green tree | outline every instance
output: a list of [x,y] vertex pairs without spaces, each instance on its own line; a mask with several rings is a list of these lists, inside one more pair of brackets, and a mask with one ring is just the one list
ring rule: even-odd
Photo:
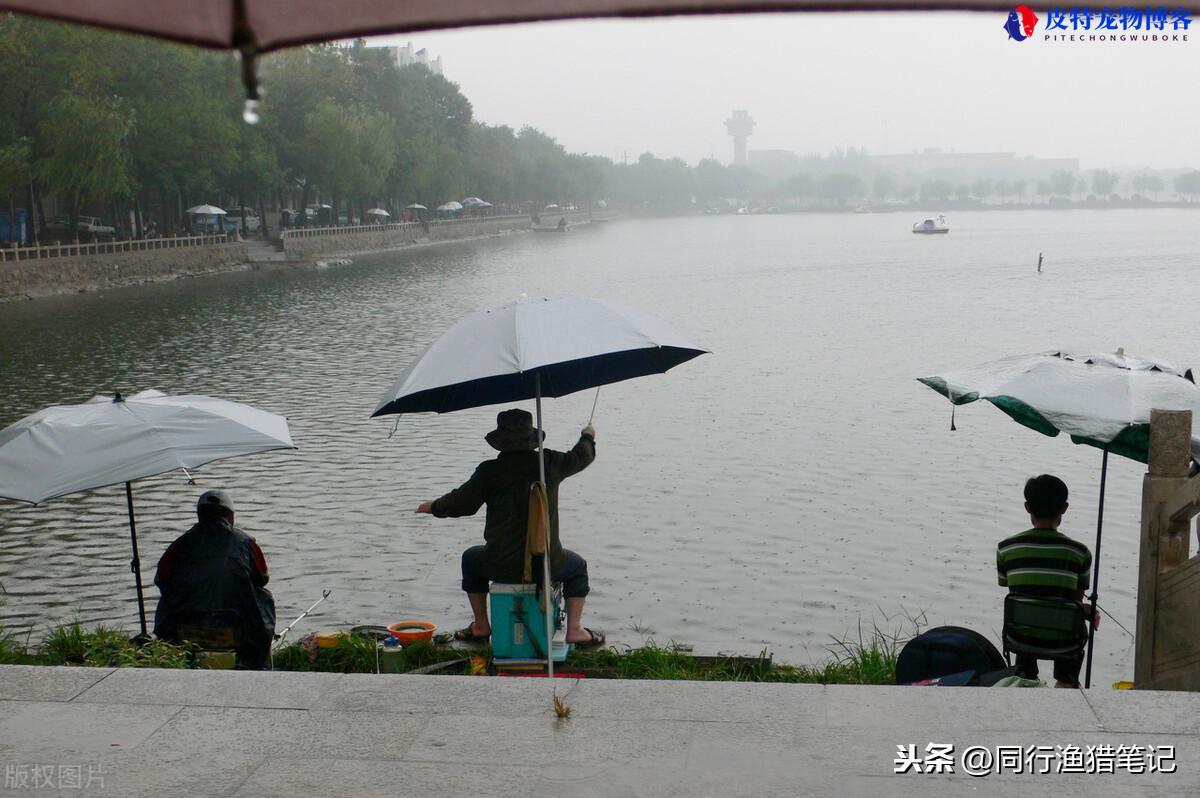
[[1058,170],[1051,174],[1049,178],[1049,185],[1050,191],[1054,194],[1068,197],[1073,194],[1076,183],[1076,177],[1073,172],[1066,170]]
[[1119,180],[1119,174],[1110,170],[1098,169],[1092,172],[1091,188],[1093,193],[1100,197],[1107,197],[1112,194]]
[[950,181],[942,179],[925,180],[920,186],[919,193],[921,200],[926,202],[933,201],[944,201],[950,198],[954,192],[954,186]]
[[1200,194],[1200,171],[1192,170],[1177,176],[1174,180],[1174,185],[1176,192],[1187,197],[1189,202],[1198,194]]
[[[27,139],[19,139],[11,144],[0,146],[0,196],[6,200],[10,224],[15,226],[17,198],[27,192],[32,178],[32,149]],[[10,226],[10,241],[16,241],[15,228]]]
[[129,143],[134,127],[133,112],[122,99],[107,97],[85,97],[70,93],[63,93],[51,101],[49,117],[43,124],[42,138],[45,143],[45,155],[37,164],[38,174],[52,189],[62,192],[68,203],[70,231],[77,230],[81,204],[86,201],[128,196],[133,186],[129,157]]
[[875,176],[872,182],[873,198],[877,201],[886,200],[892,197],[896,189],[896,180],[890,173],[882,172]]
[[840,207],[850,200],[861,196],[863,188],[863,181],[858,175],[847,173],[836,173],[825,176],[821,181],[818,190],[819,196],[831,203]]
[[971,194],[978,199],[983,200],[992,195],[995,191],[993,181],[988,178],[978,178],[971,184]]
[[384,114],[358,106],[346,107],[328,99],[321,102],[305,120],[310,161],[307,170],[319,187],[330,194],[334,223],[338,219],[341,200],[348,197],[375,198],[382,192],[395,157],[395,148],[388,119]]

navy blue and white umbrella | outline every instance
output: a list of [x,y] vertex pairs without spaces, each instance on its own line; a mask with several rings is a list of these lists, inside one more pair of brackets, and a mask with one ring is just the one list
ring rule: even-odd
[[546,397],[559,397],[583,390],[668,370],[708,351],[656,317],[604,301],[577,296],[554,299],[525,299],[473,313],[451,327],[408,366],[379,402],[372,417],[395,413],[432,412],[442,413],[495,404]]
[[[639,311],[591,298],[565,297],[554,299],[527,299],[475,312],[456,323],[416,358],[383,396],[372,416],[421,412],[445,412],[535,398],[538,441],[542,440],[542,396],[559,397],[586,389],[666,371],[708,351],[661,320]],[[543,557],[544,590],[550,594],[549,557]],[[544,460],[539,442],[540,480],[545,483]],[[548,612],[546,640],[553,638]],[[553,675],[553,659],[547,655],[548,672]]]

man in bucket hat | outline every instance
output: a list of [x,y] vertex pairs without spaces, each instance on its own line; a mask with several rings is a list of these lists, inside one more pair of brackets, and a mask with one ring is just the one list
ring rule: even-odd
[[[485,641],[492,635],[486,604],[489,582],[518,583],[522,581],[531,486],[539,480],[538,437],[531,413],[517,408],[498,413],[497,427],[484,438],[500,455],[479,465],[467,483],[436,500],[423,502],[416,511],[440,517],[472,516],[486,503],[485,545],[468,548],[462,556],[462,589],[467,593],[474,622],[455,633],[456,640]],[[603,645],[604,636],[583,626],[581,616],[589,586],[586,560],[560,545],[557,506],[558,484],[587,467],[595,458],[595,431],[590,425],[582,429],[579,440],[568,453],[545,450],[546,489],[549,504],[551,568],[552,580],[562,582],[567,612],[566,640],[580,647]]]

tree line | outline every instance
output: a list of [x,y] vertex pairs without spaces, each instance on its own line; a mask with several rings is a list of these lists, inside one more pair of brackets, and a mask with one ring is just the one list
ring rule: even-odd
[[[644,154],[629,163],[567,150],[551,136],[537,129],[487,125],[474,118],[471,104],[455,84],[419,65],[397,67],[387,50],[359,43],[298,48],[267,57],[261,67],[264,95],[260,124],[244,124],[239,66],[229,54],[7,14],[0,19],[0,161],[0,199],[12,218],[17,207],[38,209],[33,219],[45,223],[47,205],[67,215],[73,231],[82,212],[135,221],[135,229],[153,220],[159,232],[174,233],[186,223],[185,208],[203,203],[258,208],[266,224],[266,208],[302,208],[317,201],[333,205],[332,218],[362,216],[366,208],[380,204],[394,215],[410,203],[432,204],[473,195],[510,209],[533,210],[551,202],[582,205],[601,199],[623,206],[669,211],[728,205],[731,199],[835,207],[862,201],[1041,196],[1113,193],[1120,176],[1101,169],[1085,177],[1067,171],[1042,181],[897,177],[874,169],[865,152],[834,153],[811,175],[770,176],[743,166],[725,166],[711,157],[691,166],[680,159]],[[1148,173],[1128,176],[1134,191],[1156,195],[1166,187],[1161,177]],[[1200,194],[1200,172],[1176,176],[1175,191],[1188,197]]]
[[490,126],[473,119],[471,105],[455,84],[419,65],[397,67],[386,50],[359,43],[301,48],[276,54],[263,61],[261,123],[242,122],[242,92],[237,65],[231,55],[137,37],[8,15],[0,19],[0,101],[7,112],[0,117],[0,195],[10,212],[18,206],[37,208],[40,221],[50,203],[68,213],[72,230],[82,212],[101,210],[107,217],[155,219],[163,232],[177,231],[189,206],[206,203],[256,208],[303,207],[318,200],[334,206],[333,215],[356,215],[377,203],[393,209],[475,195],[509,206],[598,199],[602,194],[608,160],[569,152],[550,136],[531,127]]

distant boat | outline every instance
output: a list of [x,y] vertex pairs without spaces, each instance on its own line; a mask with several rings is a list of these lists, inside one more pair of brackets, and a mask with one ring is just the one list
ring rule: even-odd
[[912,230],[913,234],[948,234],[950,230],[946,223],[944,215],[940,215],[935,219],[926,219],[921,222],[914,224]]

